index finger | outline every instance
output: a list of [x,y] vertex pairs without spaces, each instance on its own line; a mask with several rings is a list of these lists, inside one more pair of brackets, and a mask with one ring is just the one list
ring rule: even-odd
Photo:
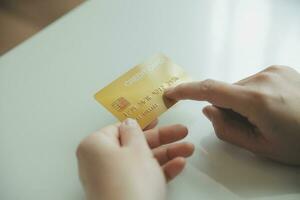
[[188,132],[187,128],[184,126],[178,124],[176,125],[167,126],[156,129],[149,130],[145,131],[145,136],[148,143],[151,149],[167,144],[175,142],[182,139],[187,136]]
[[170,88],[166,90],[164,95],[168,98],[176,100],[182,100],[186,99],[202,101],[207,101],[211,103],[216,106],[224,108],[231,109],[241,114],[248,116],[249,112],[249,106],[251,106],[249,95],[249,91],[245,87],[237,85],[229,84],[223,82],[212,80],[204,80],[206,81],[195,82],[183,83],[173,88]]

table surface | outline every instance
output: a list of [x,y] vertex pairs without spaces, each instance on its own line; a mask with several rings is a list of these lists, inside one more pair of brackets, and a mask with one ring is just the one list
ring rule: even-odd
[[[158,52],[164,52],[196,79],[212,78],[230,82],[236,81],[260,70],[272,64],[284,64],[300,69],[300,2],[296,0],[235,0],[192,0],[188,1],[174,0],[126,0],[90,0],[85,3],[38,34],[0,58],[0,159],[0,199],[10,200],[27,199],[82,199],[82,191],[78,180],[75,152],[77,145],[82,138],[100,127],[115,122],[115,118],[96,102],[93,98],[94,93],[131,67]],[[179,104],[160,117],[161,124],[182,123],[188,126],[190,133],[187,140],[196,144],[196,153],[189,160],[186,170],[174,181],[169,186],[169,199],[175,200],[192,199],[300,199],[300,168],[294,168],[258,158],[247,152],[216,139],[212,126],[201,114],[201,109],[206,103],[186,101]]]

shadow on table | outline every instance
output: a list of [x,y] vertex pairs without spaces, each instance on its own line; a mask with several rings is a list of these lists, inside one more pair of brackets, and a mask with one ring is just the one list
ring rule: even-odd
[[201,138],[197,146],[197,150],[196,154],[197,158],[192,161],[195,167],[202,172],[213,179],[238,196],[245,198],[249,198],[268,197],[278,195],[283,195],[287,194],[300,193],[300,168],[283,165],[275,162],[258,157],[244,150],[226,143],[217,140],[213,132],[212,134]]

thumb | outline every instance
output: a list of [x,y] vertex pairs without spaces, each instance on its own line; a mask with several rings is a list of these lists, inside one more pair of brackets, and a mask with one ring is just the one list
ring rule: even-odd
[[203,112],[212,123],[216,134],[218,138],[222,140],[246,149],[254,153],[260,152],[261,146],[262,148],[261,142],[262,136],[259,134],[257,134],[254,128],[248,121],[238,114],[231,111],[218,108],[214,106],[208,106],[203,109]]
[[141,150],[150,151],[149,147],[147,143],[143,132],[136,120],[129,118],[124,121],[121,124],[119,128],[120,134],[120,140],[121,146],[125,146],[137,148]]

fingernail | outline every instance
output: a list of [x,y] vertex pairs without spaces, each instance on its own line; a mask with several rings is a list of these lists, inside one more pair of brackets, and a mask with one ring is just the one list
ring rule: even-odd
[[131,118],[127,118],[129,119],[126,119],[123,123],[128,126],[133,127],[137,127],[138,125],[137,121]]

